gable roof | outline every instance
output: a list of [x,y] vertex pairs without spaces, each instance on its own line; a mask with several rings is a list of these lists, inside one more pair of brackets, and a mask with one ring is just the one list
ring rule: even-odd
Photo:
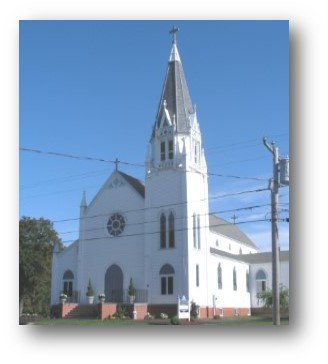
[[[218,255],[229,258],[234,260],[239,261],[250,264],[254,264],[269,263],[272,261],[272,253],[270,252],[264,252],[249,254],[234,254],[224,251],[211,247],[210,248],[210,253],[217,255]],[[280,251],[280,262],[285,261],[289,261],[289,251]]]
[[139,180],[127,174],[120,171],[117,171],[117,173],[123,177],[144,199],[145,195],[145,187],[142,181]]
[[[272,252],[260,252],[262,253],[246,254],[241,256],[241,259],[246,262],[251,264],[262,263],[267,263],[272,261]],[[279,258],[280,261],[289,261],[289,251],[280,251]]]
[[243,259],[243,255],[241,254],[234,254],[218,249],[211,247],[210,248],[210,253],[213,254],[218,255],[229,258],[233,260],[235,260],[241,262],[245,262]]
[[253,248],[258,250],[258,247],[251,241],[247,235],[243,232],[235,225],[215,215],[211,214],[210,213],[209,218],[210,231],[227,237],[236,240],[245,245]]

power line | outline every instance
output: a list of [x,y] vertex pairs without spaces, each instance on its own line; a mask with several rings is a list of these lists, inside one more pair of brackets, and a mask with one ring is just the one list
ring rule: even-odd
[[[198,202],[203,202],[209,200],[222,198],[240,195],[250,193],[254,193],[259,192],[268,191],[268,188],[260,188],[260,189],[241,191],[233,193],[229,193],[222,195],[214,196],[197,200],[191,201],[191,203]],[[149,207],[134,209],[127,210],[121,212],[126,214],[128,213],[135,212],[136,212],[154,209],[159,209],[161,208],[177,206],[186,204],[188,202],[181,202],[177,203],[174,203]],[[55,223],[59,223],[63,222],[74,221],[82,219],[88,219],[103,216],[107,216],[107,214],[96,214],[98,215],[89,216],[74,218],[70,218],[52,221]]]
[[[247,144],[246,145],[230,147],[220,149],[216,148],[212,150],[208,151],[206,151],[206,154],[209,155],[216,153],[223,154],[221,153],[233,152],[238,150],[242,150],[247,149],[245,150],[256,148],[261,146],[261,143],[259,142],[255,143]],[[282,139],[286,139],[284,138],[279,138]]]
[[[20,148],[21,151],[30,152],[41,154],[58,156],[67,158],[71,158],[81,160],[95,161],[102,162],[111,163],[116,165],[119,163],[130,166],[145,167],[145,165],[141,164],[126,162],[118,160],[106,160],[106,159],[90,157],[74,155],[63,153],[44,151],[36,149],[24,148]],[[204,173],[206,172],[197,172],[202,174],[206,174],[209,176],[215,176],[219,177],[230,178],[250,180],[260,180],[260,181],[268,179],[266,179],[258,177],[250,177],[244,176],[219,174],[210,172]],[[198,171],[194,171],[192,172],[196,172]],[[38,197],[38,194],[37,196],[34,197]],[[35,196],[30,196],[33,197]]]
[[247,162],[260,160],[265,159],[267,159],[267,157],[256,157],[258,158],[254,158],[239,160],[234,160],[227,162],[223,163],[219,163],[212,166],[212,167],[228,165],[233,164],[242,163]]
[[[207,151],[219,149],[224,148],[228,148],[239,145],[247,144],[255,141],[259,142],[253,145],[260,145],[262,141],[262,136],[258,138],[248,139],[250,140],[241,141],[223,145],[221,145],[213,147],[206,148],[207,150]],[[270,137],[276,136],[274,137],[280,137],[288,135],[288,133],[282,133],[280,134],[272,134]],[[258,141],[260,140],[261,142]]]
[[105,172],[108,173],[108,169],[102,169],[100,170],[87,172],[73,175],[59,177],[55,178],[27,184],[20,185],[20,189],[26,189],[39,187],[39,185],[45,184],[49,184],[70,182],[80,178],[83,179],[96,176],[99,176],[105,173]]
[[249,177],[233,175],[217,174],[208,172],[207,175],[212,176],[224,177],[229,178],[241,179],[252,180],[261,181],[265,181],[269,180],[267,178],[255,177]]
[[[208,216],[216,214],[232,212],[247,210],[252,210],[258,208],[269,206],[271,205],[269,204],[263,204],[261,205],[256,205],[227,210],[223,210],[208,212],[210,213],[199,214],[199,216]],[[140,222],[126,224],[125,227],[130,226],[143,225],[153,223],[157,223],[158,219],[154,220]],[[58,232],[59,235],[70,234],[75,233],[80,231],[78,230],[74,230],[70,231]],[[85,232],[103,230],[104,228],[102,227],[100,228],[86,229],[82,230]],[[175,220],[179,220],[191,218],[194,216],[192,215],[188,216],[175,217]],[[101,216],[109,216],[109,214],[102,214]]]
[[65,153],[54,152],[50,151],[44,151],[36,149],[26,148],[20,147],[19,150],[27,152],[31,152],[41,154],[51,155],[56,156],[81,160],[95,161],[108,163],[117,164],[118,162],[124,165],[142,167],[146,166],[143,164],[133,163],[122,161],[112,160],[100,158],[91,157],[74,155]]
[[[103,239],[124,238],[128,237],[143,236],[149,235],[160,234],[160,231],[156,231],[152,232],[144,233],[126,234],[117,236],[106,236],[98,237],[83,239],[84,242],[87,241]],[[251,220],[239,222],[236,222],[235,225],[250,223],[259,222],[265,222],[272,221],[269,219],[259,219],[255,220]],[[223,226],[231,225],[231,223],[228,223],[224,224],[216,224],[205,226],[201,226],[200,229]],[[178,232],[191,230],[195,229],[192,227],[190,228],[185,228],[175,229],[175,232]],[[72,239],[70,240],[62,241],[63,245],[71,242],[74,242],[78,239]]]

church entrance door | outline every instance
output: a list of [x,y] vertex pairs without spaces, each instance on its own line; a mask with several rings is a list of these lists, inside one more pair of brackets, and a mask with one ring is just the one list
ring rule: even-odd
[[118,265],[114,264],[109,267],[106,272],[105,277],[105,290],[106,300],[110,302],[123,302],[123,273],[121,269]]

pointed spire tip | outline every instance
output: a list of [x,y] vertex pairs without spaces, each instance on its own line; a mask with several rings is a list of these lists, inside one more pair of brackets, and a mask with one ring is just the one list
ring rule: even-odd
[[175,26],[174,25],[170,31],[169,30],[170,35],[171,33],[173,37],[172,42],[174,44],[176,44],[176,34],[179,30],[179,28]]

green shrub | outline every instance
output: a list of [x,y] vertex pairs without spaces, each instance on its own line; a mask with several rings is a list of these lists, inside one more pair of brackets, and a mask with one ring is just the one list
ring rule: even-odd
[[199,309],[199,305],[198,305],[193,301],[191,301],[190,312],[190,314],[191,318],[195,318],[194,319],[198,318]]
[[124,313],[124,309],[121,307],[119,307],[115,313],[114,312],[113,317],[114,317],[118,319],[124,319],[126,318]]
[[171,319],[171,324],[174,325],[180,325],[181,323],[181,322],[178,316],[173,316]]
[[144,318],[144,320],[153,320],[154,318],[153,314],[152,316],[148,311]]
[[132,278],[130,278],[130,281],[128,289],[128,295],[131,296],[135,296],[136,294],[136,287],[135,289],[134,284]]
[[88,284],[87,289],[86,296],[94,296],[94,292],[91,282],[90,278]]

